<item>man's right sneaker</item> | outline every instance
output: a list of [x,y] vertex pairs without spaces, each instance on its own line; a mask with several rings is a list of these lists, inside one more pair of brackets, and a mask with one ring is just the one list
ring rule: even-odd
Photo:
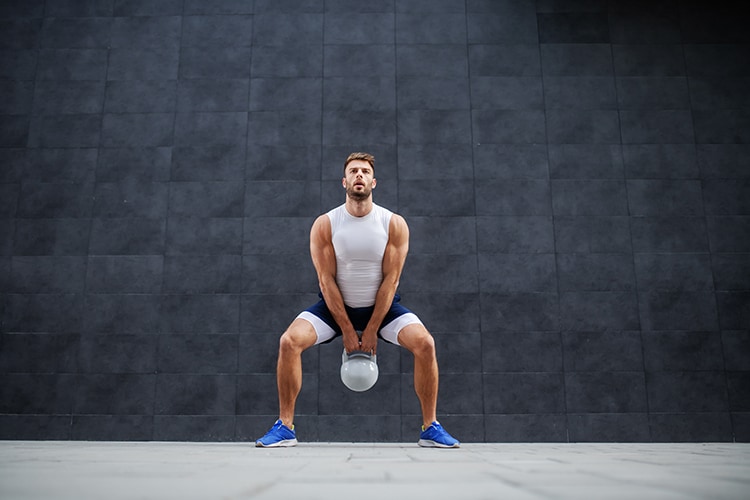
[[270,430],[261,438],[256,441],[256,447],[289,447],[296,446],[298,442],[296,436],[293,424],[291,429],[288,427],[279,419],[274,424]]

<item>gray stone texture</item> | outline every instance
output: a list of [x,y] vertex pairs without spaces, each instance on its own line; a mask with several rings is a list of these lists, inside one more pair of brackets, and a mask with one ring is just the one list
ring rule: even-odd
[[[341,165],[349,151],[367,150],[377,157],[375,201],[405,216],[411,230],[411,250],[401,282],[402,302],[417,313],[435,336],[441,370],[438,416],[463,441],[748,441],[750,414],[750,35],[740,14],[721,4],[685,2],[413,0],[368,2],[276,0],[54,1],[0,2],[0,417],[3,439],[190,440],[250,441],[262,434],[277,417],[275,362],[279,336],[296,314],[317,299],[317,280],[309,256],[308,231],[316,216],[342,202]],[[338,380],[340,341],[305,352],[297,425],[306,441],[410,441],[421,423],[408,351],[381,344],[379,384],[367,394],[349,393]]]

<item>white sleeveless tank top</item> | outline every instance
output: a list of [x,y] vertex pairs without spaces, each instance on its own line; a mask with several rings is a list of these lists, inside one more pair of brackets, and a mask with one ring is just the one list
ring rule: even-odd
[[336,282],[343,296],[344,303],[350,307],[368,307],[374,305],[377,293],[383,279],[382,268],[382,261],[389,236],[389,224],[393,212],[374,204],[371,212],[364,217],[356,217],[349,214],[344,204],[326,213],[331,223],[333,245],[337,261]]

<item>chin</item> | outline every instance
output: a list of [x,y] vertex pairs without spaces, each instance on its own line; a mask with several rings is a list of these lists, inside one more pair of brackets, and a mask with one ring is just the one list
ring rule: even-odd
[[363,201],[369,198],[371,194],[370,190],[358,192],[358,191],[351,190],[347,190],[347,196],[351,199],[357,201]]

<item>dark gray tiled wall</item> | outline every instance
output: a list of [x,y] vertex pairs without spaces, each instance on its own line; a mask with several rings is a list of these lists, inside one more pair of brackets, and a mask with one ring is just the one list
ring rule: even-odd
[[[376,201],[405,215],[411,227],[411,252],[401,286],[404,302],[419,314],[435,335],[441,371],[440,419],[463,441],[746,441],[750,439],[750,64],[750,41],[745,20],[727,5],[684,2],[417,0],[402,1],[282,0],[50,1],[0,1],[0,437],[7,439],[254,440],[276,418],[275,363],[278,336],[297,312],[316,299],[316,280],[308,253],[308,230],[315,216],[344,200],[339,184],[341,161],[352,150],[370,150],[378,157]],[[389,344],[380,347],[381,381],[366,395],[349,392],[338,382],[339,343],[307,351],[296,423],[302,440],[405,441],[416,439],[419,420],[411,355]]]

